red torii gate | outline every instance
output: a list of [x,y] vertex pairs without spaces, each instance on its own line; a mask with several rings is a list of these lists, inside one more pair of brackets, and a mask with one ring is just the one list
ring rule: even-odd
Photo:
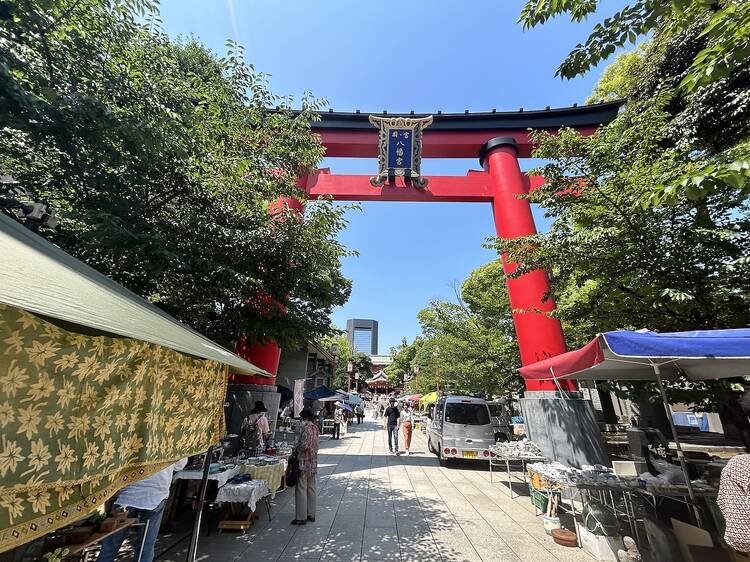
[[[530,130],[558,131],[563,127],[570,127],[585,135],[591,134],[600,126],[614,119],[621,104],[615,102],[585,106],[531,111],[448,114],[435,113],[432,124],[422,132],[422,158],[478,158],[483,171],[470,171],[464,176],[428,176],[429,184],[422,190],[399,178],[380,187],[372,187],[369,175],[338,175],[324,169],[300,179],[300,184],[310,198],[329,196],[338,201],[454,202],[492,203],[497,236],[507,239],[533,235],[536,231],[529,200],[518,198],[542,184],[543,178],[525,175],[519,167],[519,158],[530,158],[533,147],[530,138]],[[537,270],[507,281],[508,291],[513,317],[522,363],[526,365],[566,352],[560,321],[548,315],[556,308],[553,299],[542,300],[550,290],[547,272]],[[377,158],[379,131],[368,121],[368,114],[334,112],[320,112],[320,120],[312,125],[313,131],[319,135],[329,157]],[[527,381],[527,390],[556,390],[555,385],[547,381]],[[292,198],[274,203],[301,209],[301,204]],[[504,272],[511,273],[517,266],[502,256]],[[387,117],[420,117],[412,113],[407,115],[382,113]],[[563,381],[565,390],[575,390],[573,381]]]

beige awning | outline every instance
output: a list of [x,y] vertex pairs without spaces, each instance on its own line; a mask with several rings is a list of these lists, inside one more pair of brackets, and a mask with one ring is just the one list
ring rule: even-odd
[[167,314],[152,304],[62,250],[0,212],[0,302],[9,305],[106,333],[150,342],[190,355],[222,362],[238,374],[272,376],[268,372],[250,363],[205,337]]

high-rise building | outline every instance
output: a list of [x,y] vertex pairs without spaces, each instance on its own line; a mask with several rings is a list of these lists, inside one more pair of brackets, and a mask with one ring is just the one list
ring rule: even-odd
[[371,319],[348,319],[347,326],[348,339],[354,353],[364,353],[370,355],[377,355],[378,351],[378,322]]

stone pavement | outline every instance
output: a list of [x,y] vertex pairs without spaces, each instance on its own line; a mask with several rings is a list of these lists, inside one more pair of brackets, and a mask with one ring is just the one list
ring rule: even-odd
[[[229,533],[201,536],[197,560],[285,562],[297,560],[344,561],[401,561],[568,562],[594,560],[579,549],[559,546],[543,531],[541,517],[536,516],[527,496],[510,500],[507,485],[496,478],[491,486],[487,464],[467,462],[448,468],[440,467],[435,456],[427,451],[426,438],[417,432],[413,435],[412,456],[387,455],[386,434],[379,422],[368,420],[360,426],[351,425],[349,433],[337,441],[322,441],[319,457],[318,510],[316,522],[299,527],[289,525],[294,516],[294,494],[292,489],[278,494],[272,506],[272,522],[258,506],[261,519],[244,535]],[[158,558],[166,562],[185,560],[185,542]]]

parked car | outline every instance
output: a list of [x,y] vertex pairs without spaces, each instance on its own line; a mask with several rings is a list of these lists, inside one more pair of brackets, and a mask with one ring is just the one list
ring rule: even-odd
[[435,404],[433,411],[431,424],[428,436],[428,447],[431,452],[437,455],[442,465],[450,459],[488,460],[490,455],[489,447],[496,442],[495,433],[487,402],[483,399],[465,396],[450,396],[440,398]]

